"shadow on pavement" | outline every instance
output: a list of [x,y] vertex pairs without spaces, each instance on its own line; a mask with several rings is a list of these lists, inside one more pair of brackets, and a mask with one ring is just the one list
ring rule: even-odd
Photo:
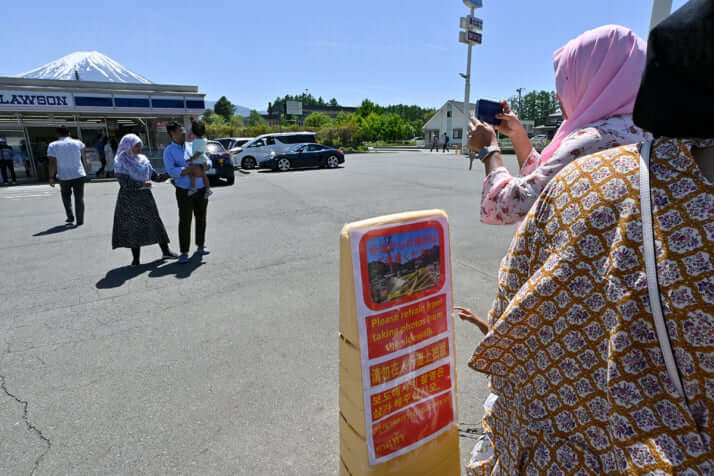
[[120,287],[128,281],[140,275],[149,270],[156,269],[162,261],[155,261],[151,263],[142,264],[138,266],[124,266],[108,271],[105,277],[99,280],[96,284],[96,289],[108,289]]
[[46,230],[32,235],[34,237],[49,235],[55,234],[74,229],[75,227],[74,225],[67,224],[55,226]]
[[155,278],[173,275],[178,279],[183,279],[187,278],[204,263],[199,255],[193,255],[188,264],[179,264],[177,261],[167,262],[163,260],[159,260],[149,263],[142,264],[138,266],[124,266],[108,271],[105,277],[99,280],[96,284],[96,289],[106,289],[117,288],[123,285],[128,281],[139,276],[149,270],[149,278]]
[[176,261],[174,261],[167,263],[162,266],[154,266],[149,275],[150,278],[164,277],[165,276],[173,275],[178,279],[183,279],[187,278],[197,269],[204,264],[200,255],[194,254],[186,264],[181,264]]

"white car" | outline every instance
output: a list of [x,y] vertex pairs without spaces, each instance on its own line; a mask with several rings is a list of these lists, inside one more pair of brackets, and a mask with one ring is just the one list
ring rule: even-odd
[[540,134],[531,138],[531,142],[534,148],[539,152],[540,152],[546,147],[549,142],[549,140],[547,136],[542,134]]
[[243,169],[252,169],[257,167],[259,162],[267,155],[273,152],[280,154],[287,152],[293,145],[305,143],[317,143],[315,132],[292,132],[290,133],[275,133],[262,135],[249,141],[242,146],[231,150],[233,157],[233,163]]
[[412,143],[418,147],[425,147],[425,141],[424,137],[415,137],[409,140]]

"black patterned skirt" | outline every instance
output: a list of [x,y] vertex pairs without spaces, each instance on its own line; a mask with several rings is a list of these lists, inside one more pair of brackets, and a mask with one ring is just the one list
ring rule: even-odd
[[118,194],[115,210],[112,238],[112,249],[123,247],[133,248],[160,243],[169,243],[169,237],[161,220],[155,200],[150,190],[141,190],[131,191],[121,188]]

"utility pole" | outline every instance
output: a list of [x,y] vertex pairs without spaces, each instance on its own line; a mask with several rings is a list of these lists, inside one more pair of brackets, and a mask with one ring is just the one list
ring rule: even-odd
[[522,104],[521,95],[524,88],[519,88],[517,89],[518,95],[518,114],[519,118],[521,117],[522,113]]

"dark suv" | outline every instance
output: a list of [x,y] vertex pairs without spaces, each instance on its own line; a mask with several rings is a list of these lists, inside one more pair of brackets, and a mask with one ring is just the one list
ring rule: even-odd
[[224,147],[217,141],[209,141],[206,147],[206,152],[212,163],[212,168],[208,169],[206,173],[212,185],[216,184],[220,178],[225,179],[229,185],[233,185],[235,183],[235,179],[233,161],[230,153],[226,151]]

